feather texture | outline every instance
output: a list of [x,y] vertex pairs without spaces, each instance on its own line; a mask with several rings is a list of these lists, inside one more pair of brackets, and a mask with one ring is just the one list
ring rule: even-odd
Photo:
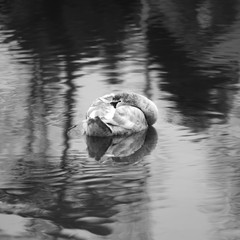
[[86,115],[86,119],[83,121],[83,125],[84,133],[89,136],[102,136],[125,135],[129,135],[147,129],[148,126],[154,124],[157,119],[158,111],[156,105],[152,101],[145,97],[139,94],[133,93],[121,93],[117,94],[109,94],[99,98],[95,100],[88,110]]

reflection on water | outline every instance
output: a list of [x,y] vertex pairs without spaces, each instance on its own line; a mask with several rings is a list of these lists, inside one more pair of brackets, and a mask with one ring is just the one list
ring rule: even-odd
[[149,154],[155,147],[157,142],[157,133],[155,129],[151,127],[146,131],[142,131],[138,133],[129,136],[125,136],[105,137],[106,138],[98,137],[92,137],[86,136],[86,140],[89,156],[101,161],[106,162],[112,161],[122,163],[133,163],[136,161],[141,161],[145,155]]
[[[168,240],[183,239],[238,239],[240,226],[239,211],[239,156],[240,130],[239,126],[240,108],[239,86],[240,0],[224,1],[207,0],[203,1],[147,0],[121,1],[29,1],[14,0],[0,2],[0,134],[0,238],[7,239],[126,239],[139,240],[164,239]],[[147,131],[128,137],[100,138],[85,137],[81,135],[81,127],[69,130],[72,126],[80,124],[91,101],[107,93],[132,90],[148,97],[157,104],[159,111],[159,121]]]

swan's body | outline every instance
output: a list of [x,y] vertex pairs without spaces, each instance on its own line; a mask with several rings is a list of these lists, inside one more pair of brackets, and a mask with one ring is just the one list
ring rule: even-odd
[[84,120],[83,125],[84,133],[89,136],[104,136],[125,135],[129,135],[147,129],[149,125],[153,125],[157,119],[158,111],[156,105],[152,101],[145,97],[139,94],[133,93],[121,93],[115,94],[111,93],[113,94],[106,95],[95,100],[87,112],[86,116],[86,120]]

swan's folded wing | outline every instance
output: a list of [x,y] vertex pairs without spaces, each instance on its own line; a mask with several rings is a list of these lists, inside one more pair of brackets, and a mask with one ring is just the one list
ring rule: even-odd
[[102,121],[99,117],[94,117],[96,118],[90,118],[86,120],[83,121],[83,125],[84,133],[89,136],[112,136],[112,131],[110,127]]
[[123,105],[124,106],[117,107],[114,115],[112,119],[106,119],[106,124],[110,125],[114,133],[121,133],[121,131],[126,130],[131,130],[131,132],[137,132],[146,129],[148,125],[147,124],[145,117],[141,110],[137,108],[131,106]]
[[87,114],[87,118],[93,118],[98,117],[102,119],[103,118],[113,118],[114,112],[115,114],[115,109],[110,103],[106,103],[101,101],[102,102],[95,103],[88,109]]

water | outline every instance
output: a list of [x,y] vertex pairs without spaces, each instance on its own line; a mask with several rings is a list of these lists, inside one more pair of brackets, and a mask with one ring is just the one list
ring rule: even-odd
[[[240,176],[239,172],[240,142],[240,86],[239,82],[240,40],[240,1],[174,1],[157,0],[111,1],[24,1],[17,0],[0,2],[0,173],[0,239],[34,239],[63,240],[68,239],[155,240],[175,240],[179,239],[192,240],[232,240],[239,239],[240,231]],[[81,128],[69,131],[71,127],[82,121],[89,106],[94,99],[106,93],[124,91],[129,89],[147,96],[155,102],[159,110],[159,120],[147,133],[127,138],[101,139],[85,138],[81,133]]]

